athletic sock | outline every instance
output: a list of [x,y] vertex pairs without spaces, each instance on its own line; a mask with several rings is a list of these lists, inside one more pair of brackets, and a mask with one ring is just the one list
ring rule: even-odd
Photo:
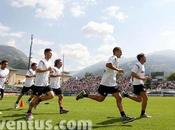
[[120,113],[122,117],[126,116],[125,112],[123,111],[121,112]]
[[28,110],[27,113],[31,113],[31,110]]
[[20,101],[16,101],[16,104],[20,103],[18,102]]
[[144,115],[145,114],[145,110],[142,110],[141,113],[141,115]]
[[28,101],[30,102],[32,98],[29,98]]
[[60,107],[60,110],[63,110],[63,107]]

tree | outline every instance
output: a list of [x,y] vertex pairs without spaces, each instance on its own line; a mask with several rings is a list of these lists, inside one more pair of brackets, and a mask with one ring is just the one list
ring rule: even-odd
[[172,74],[168,76],[167,80],[170,81],[175,81],[175,72],[173,73]]

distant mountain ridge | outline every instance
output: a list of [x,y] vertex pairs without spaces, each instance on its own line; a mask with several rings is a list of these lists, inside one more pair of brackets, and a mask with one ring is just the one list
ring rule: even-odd
[[[147,56],[147,63],[145,65],[147,75],[148,74],[150,74],[152,72],[165,72],[165,75],[167,75],[173,72],[175,72],[175,51],[173,50],[162,50],[164,51],[159,51],[145,55]],[[104,73],[105,65],[105,61],[100,61],[102,62],[97,63],[75,73],[73,76],[83,76],[86,72],[95,74],[96,75],[102,75],[103,71]],[[125,75],[129,75],[132,67],[137,61],[137,59],[135,58],[127,58],[125,59],[121,59],[120,67],[124,69],[125,71]]]
[[0,45],[0,61],[4,59],[7,59],[9,62],[9,66],[16,69],[27,69],[28,63],[28,58],[23,52],[18,49],[17,49],[14,47],[2,45]]

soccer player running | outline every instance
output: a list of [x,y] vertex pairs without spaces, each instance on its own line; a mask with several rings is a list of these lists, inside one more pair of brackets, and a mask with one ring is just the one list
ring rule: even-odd
[[8,66],[8,61],[7,60],[3,60],[1,61],[0,76],[0,89],[1,95],[0,100],[2,100],[4,96],[4,92],[5,84],[9,83],[8,82],[9,74],[9,69],[7,68]]
[[[15,108],[19,108],[19,102],[23,95],[30,91],[30,89],[33,93],[34,83],[35,71],[37,67],[37,64],[36,63],[32,63],[31,65],[31,69],[28,70],[25,77],[26,77],[25,83],[23,87],[20,95],[19,95],[15,104]],[[30,102],[33,97],[33,95],[30,95],[32,96],[28,99],[28,103],[30,103]]]
[[77,95],[76,100],[78,100],[85,97],[95,100],[99,102],[103,102],[108,94],[112,94],[112,96],[116,99],[116,103],[121,115],[121,120],[124,124],[125,123],[131,122],[135,120],[135,118],[126,116],[122,103],[122,99],[119,88],[116,82],[116,74],[119,73],[124,73],[123,69],[120,69],[118,65],[119,63],[119,58],[121,57],[122,53],[122,51],[120,47],[115,47],[113,50],[113,56],[110,57],[106,64],[106,69],[102,77],[102,79],[100,85],[98,89],[98,94],[92,95],[94,94],[88,94],[90,93],[86,90],[83,90]]
[[145,70],[144,63],[146,62],[146,58],[144,54],[142,53],[140,54],[138,54],[137,57],[138,63],[136,63],[133,67],[131,71],[132,82],[133,86],[133,91],[136,96],[132,96],[126,93],[123,94],[124,97],[127,97],[137,102],[141,102],[142,103],[141,108],[141,112],[140,117],[143,118],[149,118],[152,116],[147,115],[145,112],[147,105],[148,98],[144,84],[144,81],[152,79],[150,77],[146,76],[145,75]]
[[[8,61],[7,60],[3,60],[1,61],[0,76],[0,89],[1,95],[0,100],[2,100],[4,96],[4,92],[5,84],[8,84],[9,76],[9,69],[7,68],[8,66]],[[3,113],[1,112],[0,112],[1,115]]]
[[61,59],[56,59],[54,63],[54,67],[52,72],[50,74],[50,86],[55,94],[55,95],[59,96],[58,97],[59,113],[62,114],[69,112],[68,110],[64,109],[63,108],[63,96],[61,87],[60,82],[61,77],[63,76],[60,69],[62,67],[62,63]]
[[37,108],[35,107],[42,101],[50,100],[50,99],[54,98],[54,94],[52,90],[49,86],[49,75],[52,70],[51,65],[50,58],[51,60],[52,54],[52,50],[50,48],[46,48],[44,51],[45,58],[41,60],[40,61],[36,70],[36,74],[34,86],[33,93],[34,96],[29,106],[29,108],[27,112],[27,114],[26,116],[28,120],[29,120],[33,119],[32,112],[33,107]]

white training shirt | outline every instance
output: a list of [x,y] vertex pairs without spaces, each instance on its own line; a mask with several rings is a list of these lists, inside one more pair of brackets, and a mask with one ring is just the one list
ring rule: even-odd
[[[60,81],[61,77],[50,77],[50,87],[56,89],[60,88],[61,86],[60,85]],[[50,75],[56,76],[57,75],[61,75],[61,70],[56,67],[55,68],[54,66],[53,71]]]
[[[132,69],[132,70],[130,71],[135,73],[142,78],[145,76],[145,69],[144,65],[143,65],[139,62],[135,64]],[[135,85],[144,85],[144,81],[139,79],[133,78],[132,80],[132,84]]]
[[0,88],[3,89],[4,89],[6,80],[7,80],[9,73],[9,69],[5,68],[6,69],[0,69]]
[[[115,70],[109,69],[111,68],[106,67],[105,71],[102,77],[101,83],[100,84],[105,86],[112,87],[116,87],[117,85],[116,81],[116,77],[117,71]],[[118,68],[119,60],[116,56],[112,55],[114,56],[111,56],[107,62],[107,63],[111,63],[114,67]]]
[[[50,73],[51,72],[48,71],[40,73],[36,72],[35,82],[35,86],[37,86],[44,87],[49,85],[49,81],[48,83],[49,79],[49,75]],[[51,64],[50,60],[48,61],[45,59],[44,59],[40,61],[38,65],[37,69],[44,69],[44,70],[49,68],[50,66],[51,68]]]
[[[24,86],[27,87],[32,87],[30,86],[34,85],[34,81],[35,71],[34,71],[31,69],[29,69],[26,74],[26,76],[30,76],[30,78],[28,78],[26,77]],[[32,77],[31,78],[31,76],[32,76]]]

